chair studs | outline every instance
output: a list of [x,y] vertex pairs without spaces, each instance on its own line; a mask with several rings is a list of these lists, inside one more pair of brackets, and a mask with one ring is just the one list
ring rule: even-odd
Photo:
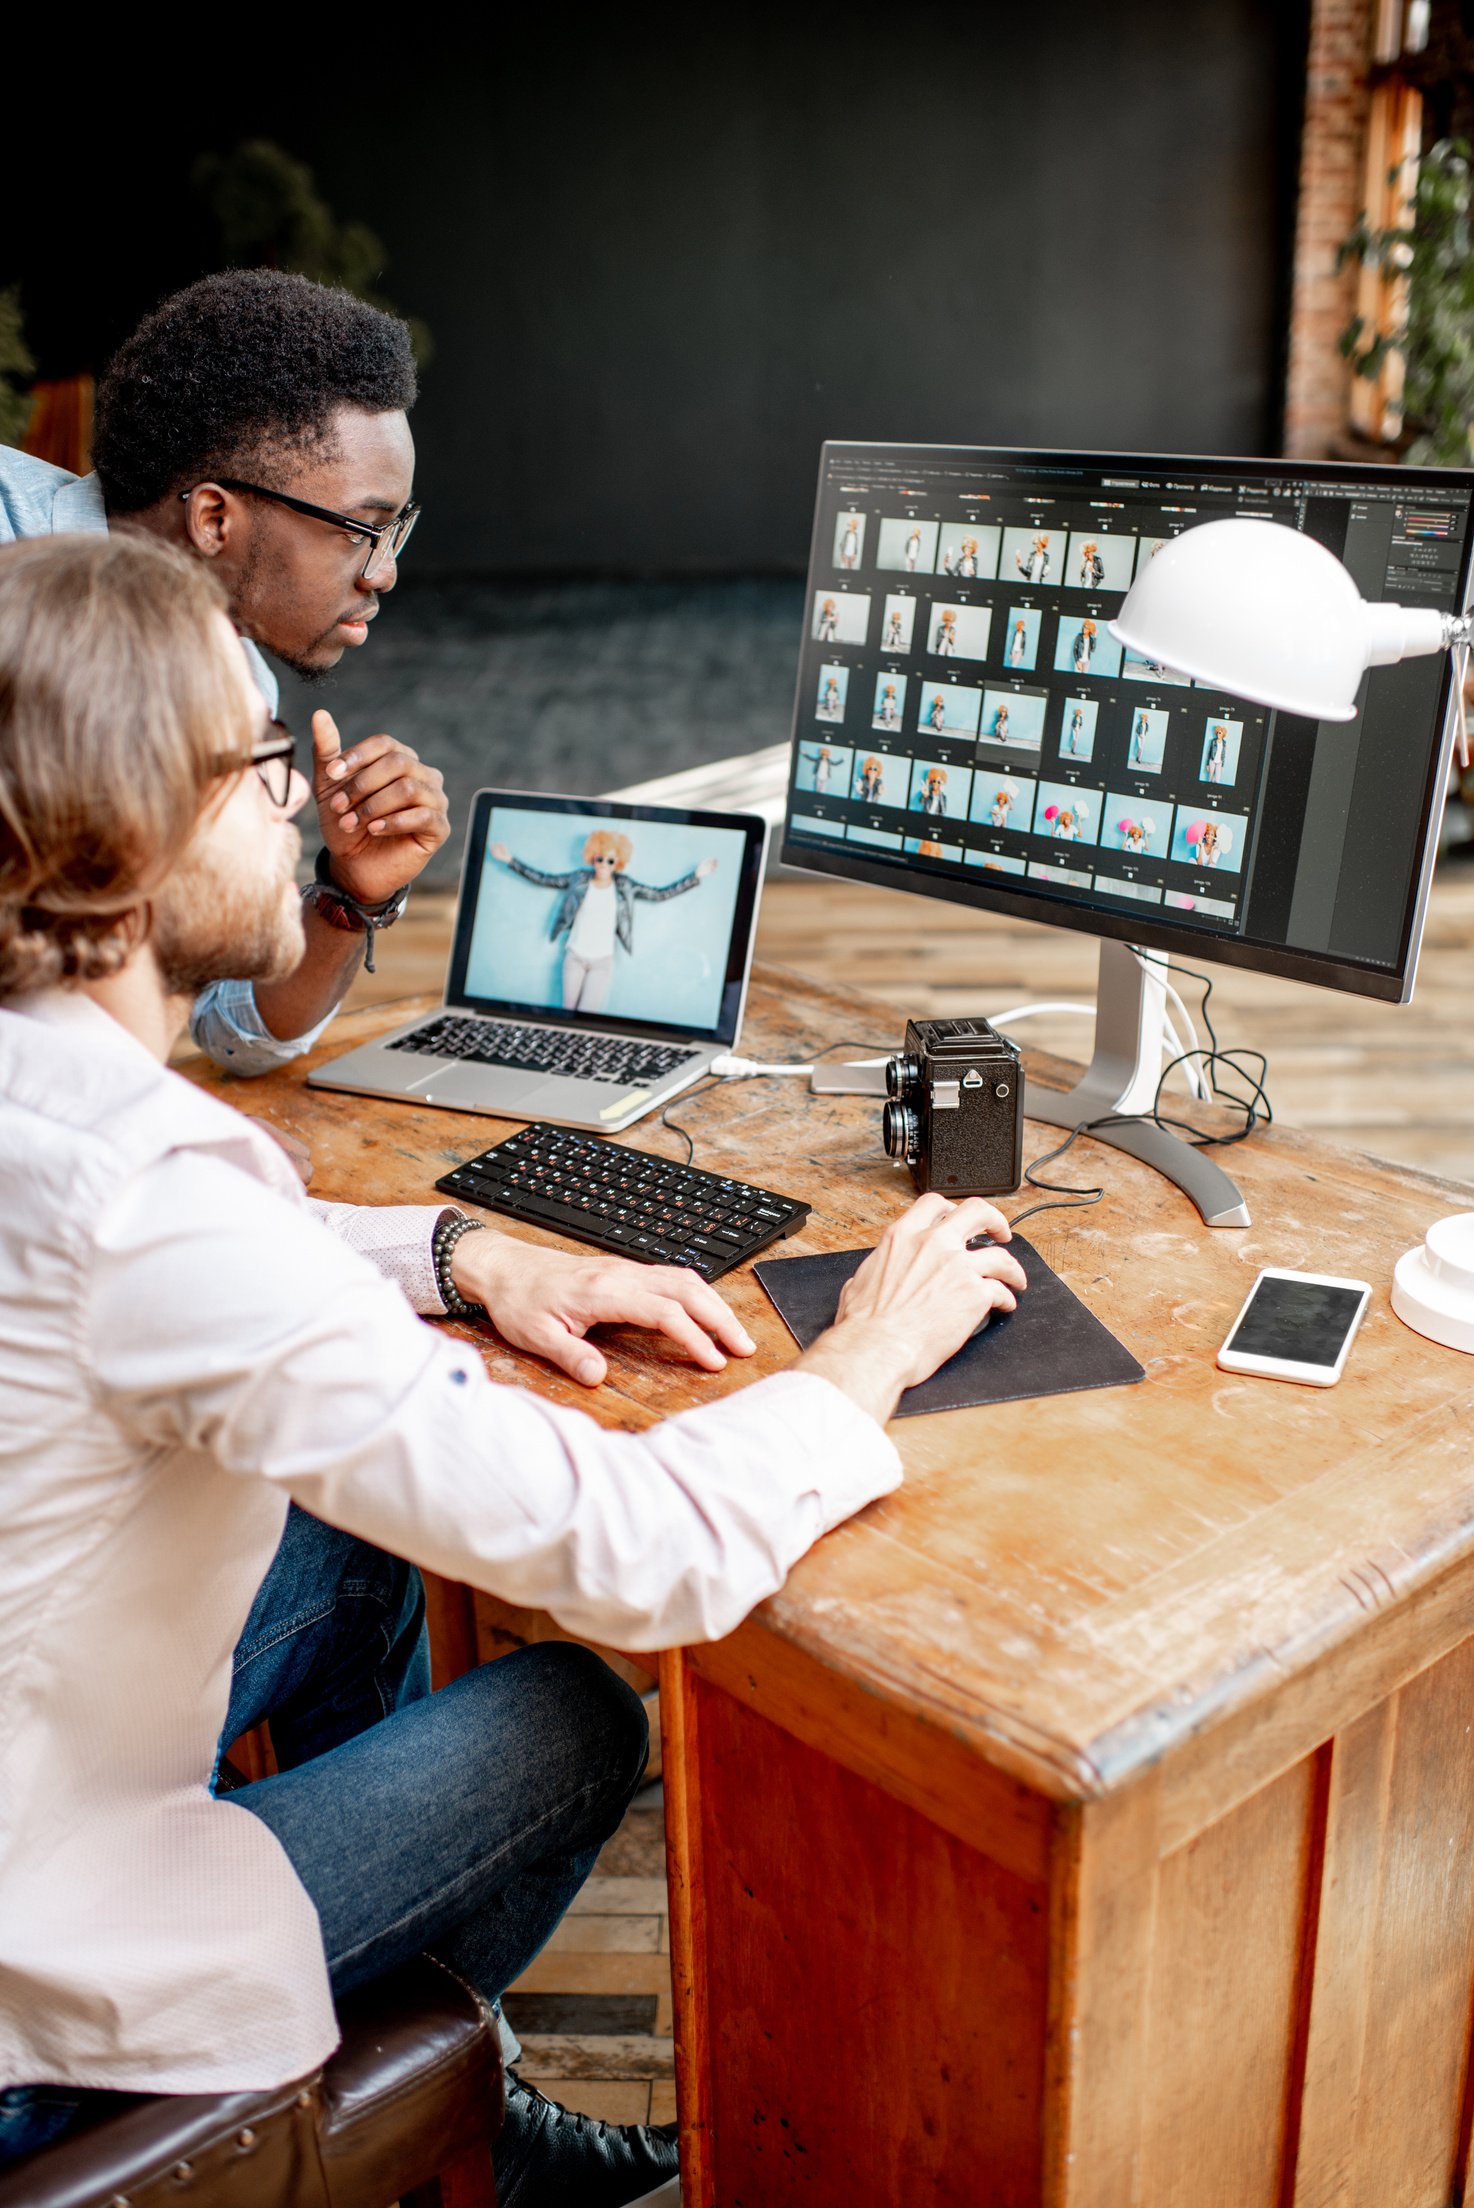
[[236,2136],[236,2147],[243,2152],[251,2150],[257,2142],[257,2132],[252,2128],[248,2126],[242,2128]]
[[191,2183],[194,2173],[192,2164],[187,2160],[181,2160],[174,2168],[171,2174],[177,2184],[183,2185]]

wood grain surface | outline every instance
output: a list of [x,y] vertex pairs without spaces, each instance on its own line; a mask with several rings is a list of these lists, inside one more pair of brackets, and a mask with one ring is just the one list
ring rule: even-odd
[[[1205,1231],[1183,1197],[1141,1165],[1082,1140],[1074,1153],[1081,1182],[1103,1179],[1108,1199],[1093,1211],[1039,1214],[1029,1228],[1042,1254],[1148,1368],[1144,1387],[1057,1397],[909,1421],[900,1429],[905,1486],[832,1535],[742,1632],[776,1636],[1055,1799],[1088,1799],[1279,1688],[1284,1677],[1352,1638],[1371,1644],[1404,1598],[1474,1560],[1474,1368],[1402,1327],[1387,1300],[1393,1262],[1439,1215],[1474,1203],[1470,1189],[1374,1162],[1276,1126],[1231,1153],[1255,1221],[1248,1231]],[[911,1192],[881,1151],[873,1102],[811,1095],[797,1081],[730,1084],[676,1106],[702,1164],[761,1178],[816,1205],[792,1253],[871,1242]],[[318,1195],[360,1201],[433,1200],[434,1177],[508,1131],[504,1121],[304,1089],[299,1066],[245,1085],[192,1065],[196,1077],[310,1143]],[[1342,1383],[1322,1392],[1223,1374],[1212,1357],[1260,1264],[1300,1266],[1370,1279],[1372,1304]],[[636,1428],[789,1362],[793,1345],[748,1270],[722,1284],[760,1346],[756,1358],[703,1378],[661,1342],[613,1329],[609,1383],[593,1394],[472,1328],[493,1378],[534,1384],[606,1423]],[[753,989],[746,1042],[758,1053],[784,1059],[817,1034],[875,1027],[875,1006],[763,969]],[[341,1017],[311,1061],[317,1064],[403,1017],[403,1005]],[[626,1139],[679,1154],[671,1131],[647,1122]],[[1031,1057],[1029,1077],[1062,1086],[1068,1067]],[[1056,1139],[1030,1122],[1026,1159]],[[1373,1665],[1365,1706],[1382,1691]]]

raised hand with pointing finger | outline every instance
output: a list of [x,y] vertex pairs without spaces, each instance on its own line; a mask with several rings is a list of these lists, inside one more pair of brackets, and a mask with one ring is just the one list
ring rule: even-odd
[[385,734],[375,734],[344,749],[333,715],[320,709],[313,714],[311,783],[323,843],[315,882],[304,894],[305,954],[295,971],[284,979],[254,984],[254,1007],[270,1036],[280,1039],[309,1038],[334,1009],[356,975],[379,928],[398,916],[407,889],[451,833],[441,772],[424,764],[410,747]]
[[344,749],[336,723],[325,709],[312,715],[313,788],[323,842],[329,854],[333,881],[358,901],[370,905],[383,902],[413,881],[450,836],[448,808],[440,771],[423,763],[414,750],[386,734],[374,734]]

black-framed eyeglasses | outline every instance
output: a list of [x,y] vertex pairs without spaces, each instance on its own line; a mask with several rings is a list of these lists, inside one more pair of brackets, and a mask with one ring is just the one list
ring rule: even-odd
[[[212,478],[223,488],[263,498],[344,531],[356,543],[368,543],[368,551],[358,579],[368,581],[389,562],[397,561],[422,511],[419,505],[411,502],[385,524],[375,525],[250,482],[222,477]],[[187,490],[179,494],[183,500],[193,494]]]
[[295,761],[296,738],[281,720],[273,718],[268,725],[270,732],[253,745],[246,755],[219,755],[213,763],[215,770],[222,775],[242,771],[247,764],[255,767],[273,803],[282,808],[289,804]]

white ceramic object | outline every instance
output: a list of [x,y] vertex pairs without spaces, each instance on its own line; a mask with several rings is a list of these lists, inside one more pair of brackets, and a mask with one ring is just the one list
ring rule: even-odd
[[1443,616],[1435,610],[1364,601],[1345,565],[1317,540],[1279,523],[1238,516],[1200,524],[1169,540],[1138,575],[1109,630],[1118,641],[1148,659],[1259,703],[1317,720],[1346,721],[1355,717],[1355,697],[1366,668],[1441,651],[1448,640]]
[[1395,1265],[1391,1299],[1393,1311],[1412,1329],[1445,1346],[1474,1353],[1474,1211],[1445,1217],[1430,1228],[1422,1246],[1407,1252]]

